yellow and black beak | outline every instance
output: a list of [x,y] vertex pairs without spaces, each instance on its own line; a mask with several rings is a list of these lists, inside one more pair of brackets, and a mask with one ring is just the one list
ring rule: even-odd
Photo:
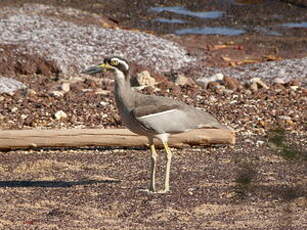
[[103,72],[108,70],[113,69],[113,67],[107,63],[104,63],[94,66],[88,68],[82,71],[81,73],[86,74],[92,75],[100,72]]

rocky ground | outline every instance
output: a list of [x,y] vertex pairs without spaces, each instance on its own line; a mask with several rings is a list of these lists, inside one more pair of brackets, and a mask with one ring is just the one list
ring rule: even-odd
[[[23,2],[40,3],[40,1],[1,1],[1,7],[6,7],[0,16],[4,19],[8,19],[13,7],[23,7],[21,11],[44,17],[48,14],[63,22],[62,28],[66,28],[67,23],[102,25],[103,29],[126,28],[151,29],[153,34],[167,43],[167,47],[153,42],[154,37],[140,36],[146,40],[147,47],[155,47],[159,54],[156,60],[160,67],[174,69],[165,73],[151,67],[151,59],[135,56],[133,63],[133,85],[143,93],[169,96],[209,111],[223,123],[236,130],[237,142],[234,146],[216,146],[173,149],[175,155],[172,167],[171,192],[167,194],[149,194],[141,191],[149,182],[149,166],[148,151],[145,147],[137,149],[101,148],[16,150],[0,152],[0,204],[0,229],[302,229],[307,229],[307,178],[306,165],[307,155],[306,108],[307,102],[306,75],[306,30],[280,31],[286,36],[275,36],[260,34],[251,28],[256,28],[249,19],[261,8],[264,27],[273,21],[265,18],[275,8],[275,13],[288,11],[284,16],[288,19],[277,18],[270,28],[277,30],[277,24],[301,18],[304,2],[299,6],[273,1],[263,1],[264,5],[250,4],[248,14],[238,17],[239,26],[249,20],[248,33],[240,36],[204,36],[196,35],[176,36],[169,33],[184,25],[161,25],[160,31],[153,20],[157,15],[143,12],[150,6],[162,6],[165,1],[151,1],[137,6],[133,1],[93,1],[89,5],[79,1],[49,1],[59,7],[56,11],[52,8],[45,12],[39,6],[34,12],[29,4],[24,7]],[[26,88],[0,94],[0,129],[102,128],[121,127],[112,95],[113,80],[111,75],[90,77],[77,74],[82,66],[82,52],[72,59],[67,54],[66,61],[60,64],[57,53],[51,42],[46,40],[34,49],[35,40],[24,43],[18,35],[18,28],[34,29],[38,38],[47,39],[35,29],[41,26],[28,18],[28,25],[11,18],[0,23],[12,23],[11,31],[0,34],[1,70],[2,77],[10,77],[24,84]],[[54,34],[54,38],[69,55],[68,39],[58,40],[55,31],[45,29]],[[53,59],[37,55],[36,50],[53,51]],[[83,18],[82,23],[74,18],[76,11],[64,9],[71,7],[84,10],[82,14],[78,11],[78,16]],[[213,7],[223,7],[236,14],[236,5],[231,6],[215,3]],[[191,1],[179,1],[175,4],[194,9]],[[159,177],[163,175],[164,158],[161,153]],[[230,17],[219,21],[221,25],[231,25]],[[65,73],[64,63],[68,63],[73,74]],[[82,46],[72,45],[79,51],[90,44],[81,42]],[[173,15],[164,12],[158,15],[172,19]],[[94,61],[89,54],[86,58],[87,65]],[[264,76],[248,74],[263,70]],[[198,27],[201,21],[196,20],[189,22]],[[15,44],[6,43],[13,36]],[[171,56],[164,49],[177,54]],[[132,55],[140,51],[130,50]],[[141,72],[148,69],[150,74]],[[52,19],[49,23],[59,22]],[[259,21],[262,15],[256,15]],[[84,31],[73,27],[75,31]]]

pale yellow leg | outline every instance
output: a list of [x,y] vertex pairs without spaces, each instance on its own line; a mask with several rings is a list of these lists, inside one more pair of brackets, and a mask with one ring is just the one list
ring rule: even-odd
[[170,179],[170,172],[172,156],[172,153],[168,146],[167,142],[163,142],[164,148],[165,148],[167,161],[166,168],[165,183],[165,187],[163,191],[164,192],[168,192],[170,189],[169,183]]
[[154,192],[156,191],[155,182],[156,168],[157,154],[155,148],[155,147],[152,141],[150,142],[151,158],[151,178],[150,189],[149,189],[150,191]]

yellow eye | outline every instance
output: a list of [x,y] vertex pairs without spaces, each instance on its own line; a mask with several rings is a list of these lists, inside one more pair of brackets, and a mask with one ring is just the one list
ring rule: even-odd
[[111,65],[116,66],[119,64],[118,60],[114,59],[115,60],[111,60]]

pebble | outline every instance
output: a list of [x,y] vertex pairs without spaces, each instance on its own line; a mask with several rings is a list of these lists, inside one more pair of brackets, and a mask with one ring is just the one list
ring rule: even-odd
[[[218,82],[214,82],[216,81],[212,82],[209,82],[206,88],[217,89],[219,89],[223,86]],[[223,87],[225,88],[224,85]]]
[[278,117],[279,119],[284,120],[291,120],[291,117],[282,115]]
[[99,104],[103,106],[106,106],[110,103],[102,101],[101,101]]
[[100,88],[98,88],[97,90],[96,88],[95,94],[100,95],[105,95],[106,96],[111,94],[111,91],[107,90],[104,90]]
[[228,88],[235,91],[240,88],[242,88],[242,86],[239,80],[236,79],[232,77],[225,76],[223,79],[224,82],[227,88]]
[[23,114],[21,115],[21,119],[26,119],[28,116],[29,115]]
[[286,79],[280,78],[275,78],[274,80],[273,78],[273,83],[278,84],[283,84],[281,85],[288,83],[284,80]]
[[33,95],[32,96],[37,94],[35,90],[31,89],[28,89],[27,92],[29,95]]
[[58,111],[54,114],[55,119],[58,120],[67,118],[67,115],[64,111],[60,110]]
[[1,77],[0,78],[0,93],[8,93],[6,94],[14,93],[15,91],[19,89],[26,88],[27,86],[23,84],[23,83],[11,78]]
[[186,85],[189,83],[189,79],[182,74],[179,74],[175,81],[175,85],[176,84],[181,86]]
[[137,74],[137,80],[140,86],[154,86],[156,84],[156,80],[152,77],[151,76],[149,72],[147,71],[143,71]]
[[224,75],[222,73],[218,73],[209,77],[206,77],[198,78],[196,81],[197,84],[205,89],[207,89],[209,83],[220,81],[222,81],[224,77]]
[[250,86],[250,89],[254,92],[256,92],[258,90],[258,86],[257,83],[253,82],[252,82]]
[[290,89],[294,91],[295,91],[300,87],[298,86],[290,86]]
[[258,147],[264,144],[266,142],[259,140],[256,142],[256,146]]
[[253,77],[250,81],[251,83],[251,87],[252,87],[257,90],[258,90],[258,86],[260,86],[262,88],[269,89],[269,88],[266,83],[263,83],[265,82],[261,79],[257,77],[254,78]]
[[61,91],[52,91],[49,93],[51,96],[58,97],[63,97],[64,95],[65,94]]
[[13,107],[11,110],[12,113],[16,112],[18,109],[17,107]]
[[65,92],[69,92],[70,90],[70,83],[66,82],[64,83],[62,83],[61,88],[61,90]]

